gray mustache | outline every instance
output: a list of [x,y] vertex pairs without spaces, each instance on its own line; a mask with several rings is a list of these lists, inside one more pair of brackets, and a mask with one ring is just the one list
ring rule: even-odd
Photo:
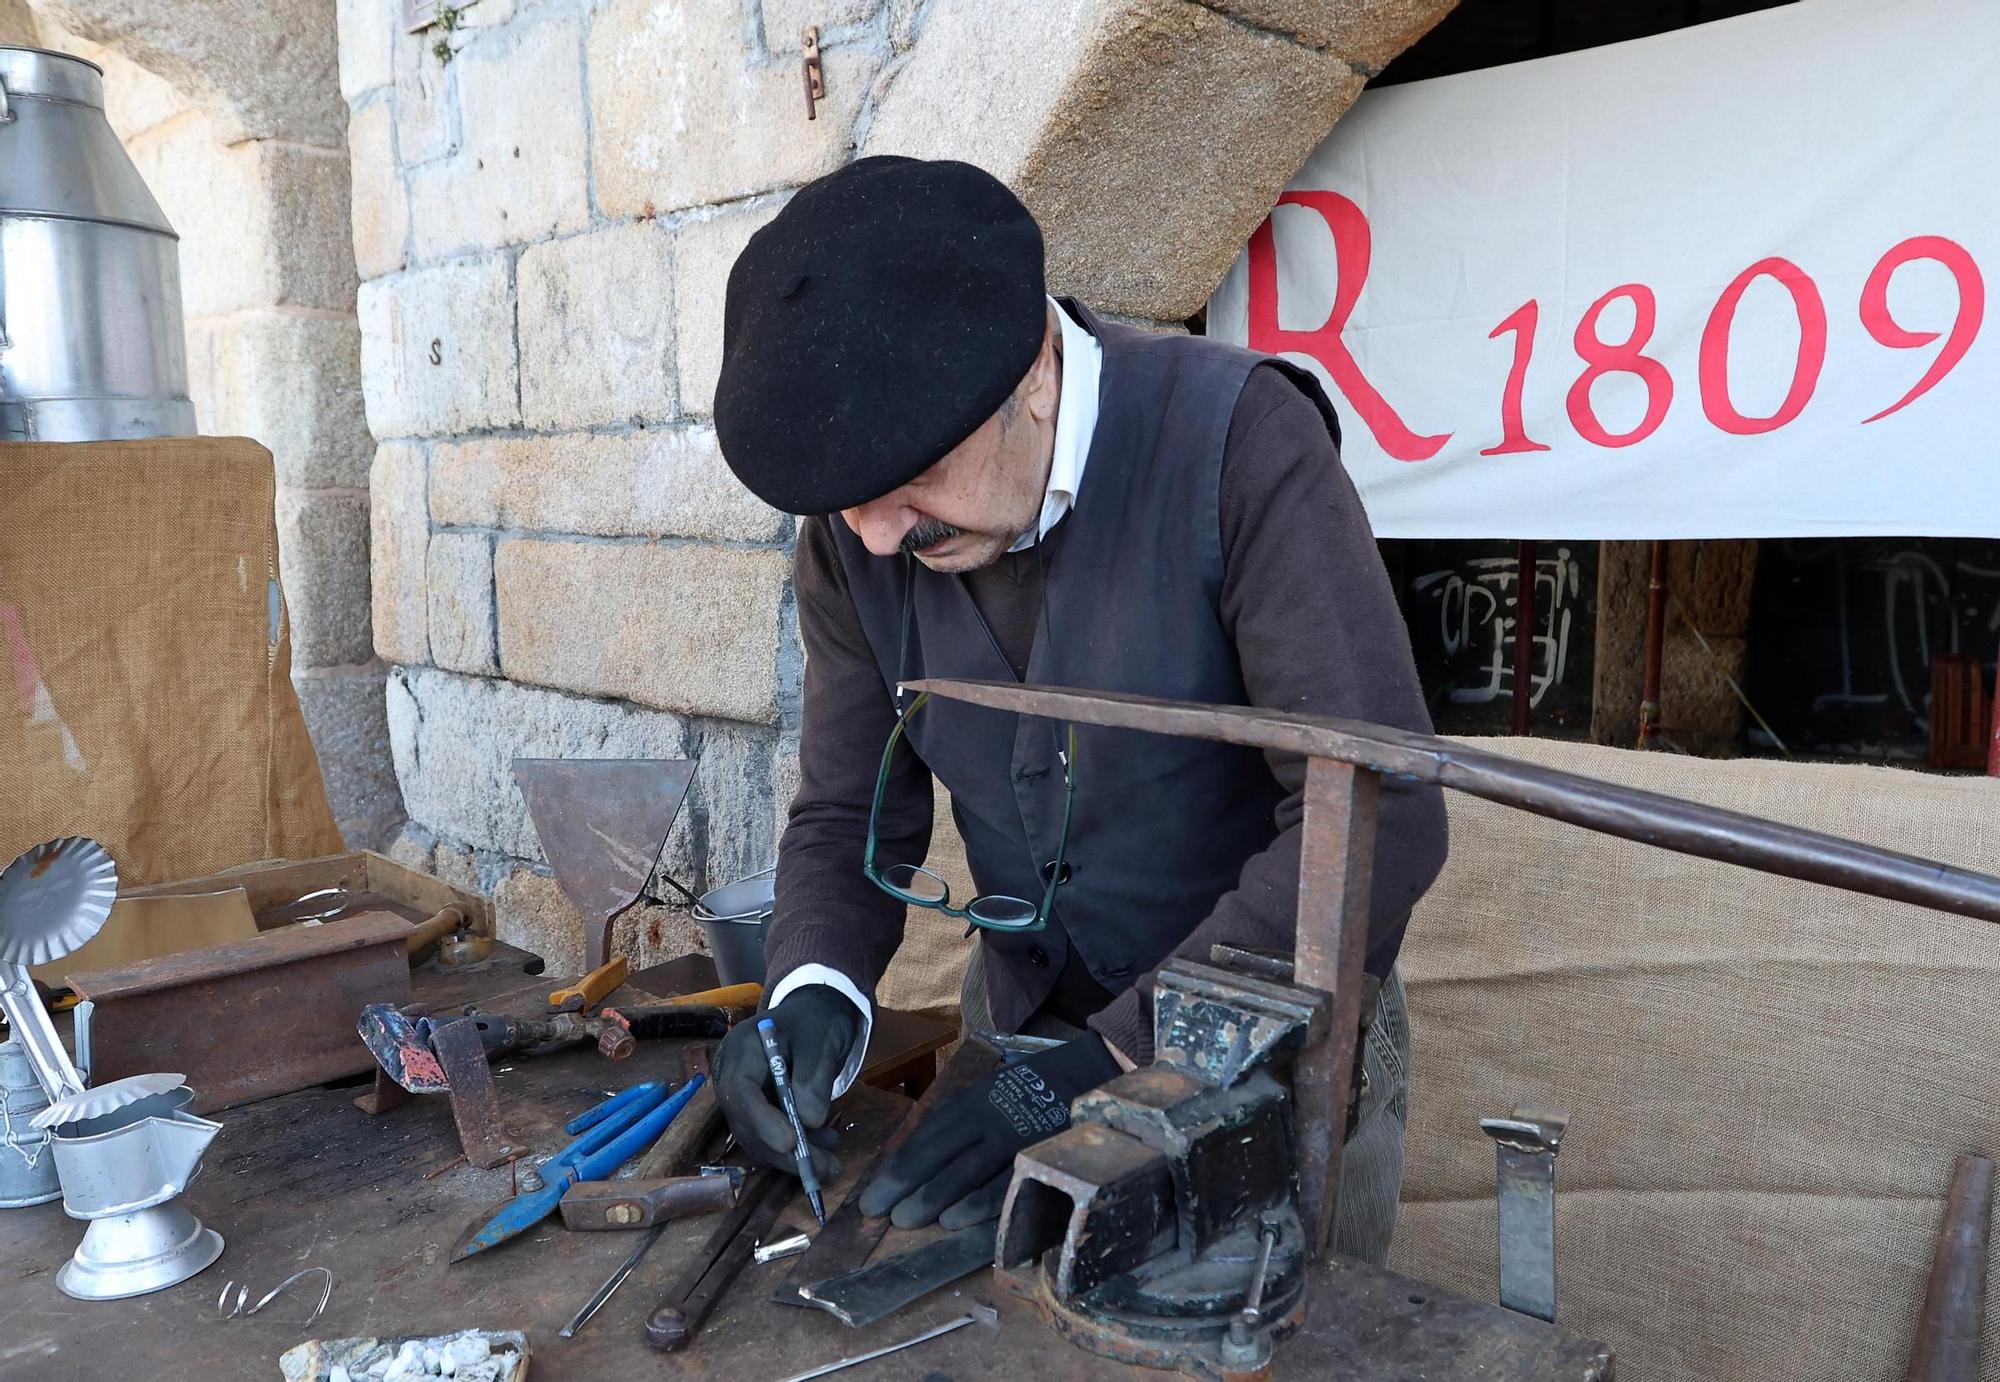
[[926,518],[918,521],[900,542],[900,551],[906,555],[913,555],[922,550],[961,534],[962,529],[933,518]]

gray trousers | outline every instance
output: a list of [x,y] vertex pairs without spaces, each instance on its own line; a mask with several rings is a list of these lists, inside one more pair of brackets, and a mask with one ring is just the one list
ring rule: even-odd
[[[1369,1032],[1362,1064],[1367,1083],[1361,1098],[1355,1130],[1345,1146],[1333,1248],[1337,1253],[1379,1266],[1385,1265],[1396,1221],[1404,1163],[1404,1146],[1408,1114],[1409,1028],[1405,990],[1398,971],[1393,970],[1381,990],[1376,1019]],[[981,950],[974,950],[960,991],[963,1032],[993,1029]],[[1039,1015],[1023,1025],[1024,1034],[1067,1040],[1083,1035],[1083,1030]]]

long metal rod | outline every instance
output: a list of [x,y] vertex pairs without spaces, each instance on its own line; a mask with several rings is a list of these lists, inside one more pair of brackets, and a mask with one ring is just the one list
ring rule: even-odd
[[1987,1158],[1961,1155],[1957,1160],[1944,1218],[1939,1231],[1924,1307],[1904,1382],[1976,1382],[1980,1375],[1987,1263],[1994,1198],[1995,1163]]
[[1661,696],[1667,584],[1667,542],[1655,539],[1651,546],[1644,664],[1638,748],[1648,749],[1661,720]]
[[930,680],[910,682],[910,688],[948,699],[1077,723],[1164,733],[1337,760],[1413,781],[1430,783],[1644,844],[1987,921],[2000,923],[2000,878],[1802,828],[1520,761],[1436,738],[1356,721],[1249,708],[1166,701],[1119,694],[972,681]]
[[990,1324],[993,1313],[988,1307],[976,1306],[973,1311],[932,1329],[896,1343],[861,1354],[841,1359],[786,1378],[782,1382],[805,1382],[901,1351],[973,1324],[984,1321]]
[[1335,1228],[1367,946],[1380,779],[1348,763],[1317,758],[1310,761],[1305,785],[1295,950],[1295,983],[1328,993],[1332,1004],[1327,1038],[1301,1054],[1295,1078],[1300,1155],[1300,1210],[1311,1254],[1325,1253]]
[[664,1221],[648,1230],[624,1261],[560,1331],[560,1338],[571,1338],[586,1325],[627,1279],[643,1258],[658,1241],[668,1225]]

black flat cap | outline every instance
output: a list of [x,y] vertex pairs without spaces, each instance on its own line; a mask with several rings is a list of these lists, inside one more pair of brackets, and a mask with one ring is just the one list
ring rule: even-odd
[[825,514],[878,499],[925,471],[993,415],[1034,363],[1047,323],[1042,235],[1031,214],[1001,182],[968,163],[877,156],[859,160],[802,188],[749,242],[730,272],[725,303],[723,357],[714,410],[720,447],[734,474],[767,504],[793,514]]

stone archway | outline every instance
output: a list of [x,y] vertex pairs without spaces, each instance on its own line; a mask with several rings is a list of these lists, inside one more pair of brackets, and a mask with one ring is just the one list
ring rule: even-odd
[[79,53],[105,68],[107,115],[178,233],[191,388],[202,433],[251,435],[272,450],[277,470],[281,573],[291,618],[294,681],[320,757],[334,811],[351,847],[381,845],[404,814],[389,759],[383,704],[384,668],[374,659],[369,621],[367,477],[372,451],[361,402],[345,110],[338,87],[333,4],[304,4],[277,11],[242,0],[27,0],[0,0],[0,38]]
[[1176,323],[1198,312],[1291,176],[1373,76],[1451,10],[1458,0],[932,0],[909,7],[912,43],[886,66],[857,125],[859,152],[964,158],[999,174],[1030,204],[1048,232],[1051,286],[1118,314]]

